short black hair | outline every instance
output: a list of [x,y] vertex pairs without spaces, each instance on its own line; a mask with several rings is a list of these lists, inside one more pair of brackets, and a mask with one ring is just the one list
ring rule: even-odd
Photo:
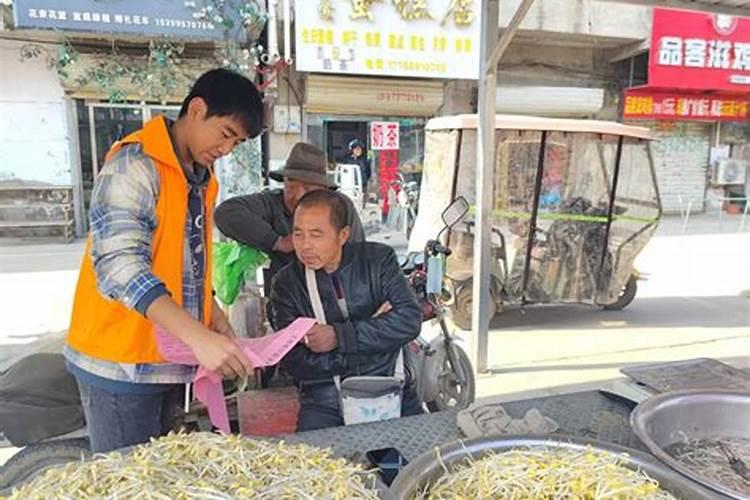
[[298,203],[296,210],[318,206],[327,206],[330,210],[330,215],[331,223],[338,232],[349,226],[348,219],[348,208],[342,194],[332,190],[326,189],[322,189],[309,192],[302,197]]
[[221,68],[210,70],[199,77],[192,87],[190,92],[183,102],[179,116],[184,116],[192,99],[199,97],[205,101],[208,109],[206,117],[217,116],[221,117],[230,116],[239,120],[250,138],[254,138],[262,132],[264,125],[264,109],[262,97],[252,81],[237,72]]

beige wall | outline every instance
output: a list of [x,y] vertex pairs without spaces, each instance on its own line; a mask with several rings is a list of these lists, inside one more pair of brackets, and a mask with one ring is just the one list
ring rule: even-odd
[[[643,6],[593,0],[536,0],[521,25],[521,30],[530,34],[564,35],[570,40],[600,39],[601,43],[644,40],[650,35],[652,8]],[[500,3],[499,27],[506,27],[522,0],[505,0]]]
[[273,168],[273,161],[281,161],[286,159],[292,147],[298,142],[302,141],[302,136],[298,134],[283,134],[271,133],[269,136],[269,159],[271,168]]
[[[0,40],[0,139],[0,182],[13,182],[20,181],[67,185],[73,184],[72,169],[77,159],[72,157],[70,128],[67,119],[63,88],[54,69],[48,66],[46,53],[35,59],[21,59],[21,49],[25,43],[20,41]],[[44,48],[54,55],[58,46],[45,44]]]

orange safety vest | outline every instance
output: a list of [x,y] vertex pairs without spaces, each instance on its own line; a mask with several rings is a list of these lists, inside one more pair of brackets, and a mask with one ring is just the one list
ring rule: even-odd
[[[75,350],[93,358],[122,363],[157,363],[165,361],[157,349],[153,322],[118,301],[103,296],[99,290],[90,251],[92,238],[89,234],[77,285],[67,343]],[[107,160],[126,144],[141,143],[144,154],[151,158],[159,176],[159,194],[155,209],[157,224],[152,237],[152,271],[164,284],[177,304],[182,305],[183,248],[185,243],[185,228],[188,209],[188,183],[173,148],[167,126],[163,116],[151,120],[140,130],[115,143],[107,155]],[[212,174],[206,190],[205,203],[206,265],[204,287],[204,324],[210,324],[212,307],[212,260],[211,243],[213,211],[218,188],[215,178]]]

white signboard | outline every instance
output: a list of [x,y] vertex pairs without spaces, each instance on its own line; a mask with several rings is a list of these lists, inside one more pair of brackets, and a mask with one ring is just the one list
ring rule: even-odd
[[481,14],[479,0],[396,0],[392,1],[360,0],[355,1],[337,0],[297,0],[295,7],[296,39],[296,65],[298,71],[360,75],[413,77],[448,79],[478,79],[480,70],[480,48]]
[[371,150],[398,150],[400,145],[399,142],[399,122],[371,122],[371,128],[370,132],[371,140]]

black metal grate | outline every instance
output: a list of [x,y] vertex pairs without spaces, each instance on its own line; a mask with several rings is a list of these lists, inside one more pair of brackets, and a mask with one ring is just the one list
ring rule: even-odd
[[[446,411],[440,413],[423,415],[370,424],[325,429],[284,436],[284,440],[291,443],[303,443],[324,448],[332,448],[335,454],[362,463],[366,462],[365,451],[390,447],[396,448],[410,461],[426,451],[464,437],[456,425],[456,411]],[[595,391],[585,392],[512,402],[501,404],[512,418],[522,418],[529,409],[536,408],[545,415],[557,421],[560,426],[559,434],[578,436],[604,441],[642,450],[646,449],[631,430],[629,422],[630,410],[627,405],[611,400]]]
[[696,389],[707,389],[750,390],[750,374],[714,359],[706,358],[700,358],[691,360],[641,366],[621,369],[621,372],[635,381],[659,392]]

